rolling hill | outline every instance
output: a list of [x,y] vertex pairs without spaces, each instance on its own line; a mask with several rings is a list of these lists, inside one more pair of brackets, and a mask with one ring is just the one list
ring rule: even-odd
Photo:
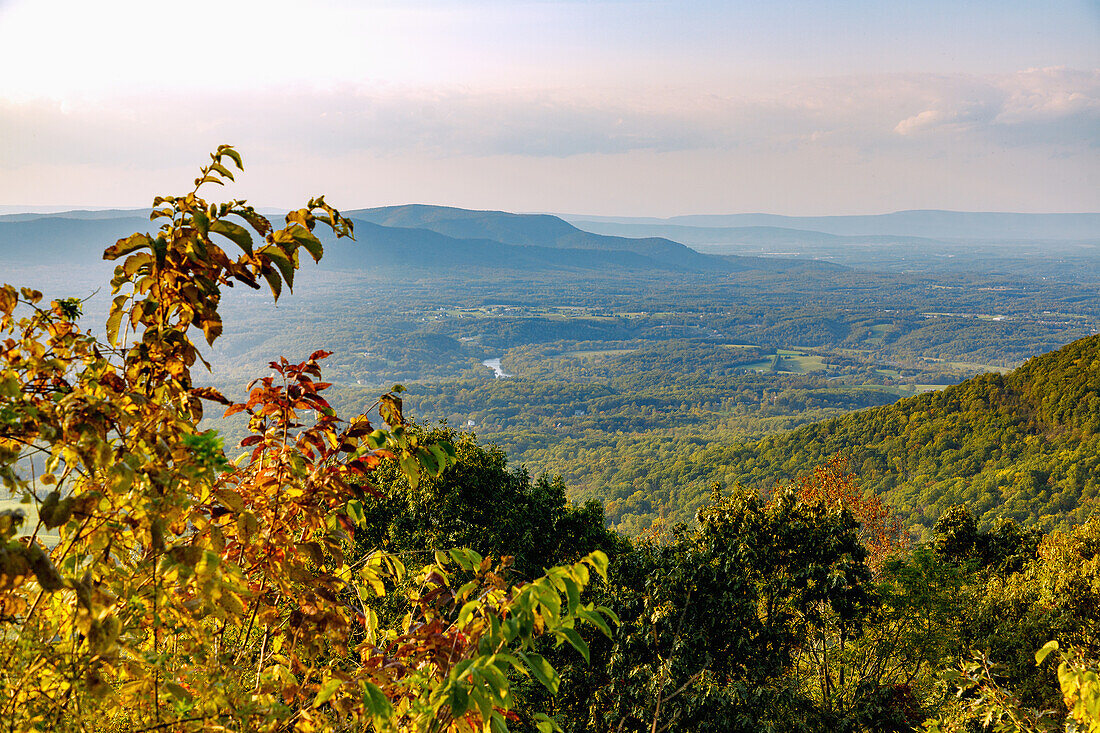
[[[704,254],[667,239],[606,236],[581,231],[557,217],[466,210],[417,205],[352,211],[345,214],[356,223],[356,240],[336,240],[319,230],[327,248],[321,266],[327,270],[407,272],[423,276],[461,271],[640,273],[728,274],[755,271],[774,273],[846,269],[834,264],[768,258]],[[156,229],[145,217],[129,211],[73,212],[58,214],[17,214],[0,217],[0,262],[10,266],[35,267],[50,266],[101,269],[103,248],[134,232]]]
[[101,261],[104,248],[119,239],[137,231],[148,231],[150,227],[149,217],[126,212],[121,217],[96,219],[73,218],[66,215],[47,215],[29,219],[7,218],[0,220],[0,262],[10,265],[32,265],[51,264],[60,266]]
[[575,220],[575,224],[583,230],[599,234],[635,237],[660,236],[690,245],[701,245],[734,243],[764,247],[798,246],[810,244],[822,246],[900,244],[915,246],[930,246],[940,244],[937,240],[920,237],[889,235],[844,236],[817,231],[774,226],[753,226],[711,227],[676,224],[655,224],[623,223],[583,220]]
[[603,500],[609,521],[621,531],[646,532],[658,518],[667,527],[691,522],[716,482],[727,487],[739,484],[765,493],[788,483],[839,455],[845,457],[861,488],[878,494],[912,533],[925,536],[941,514],[953,505],[964,504],[987,527],[1003,517],[1043,529],[1068,529],[1100,513],[1100,333],[1031,359],[1009,374],[986,373],[937,392],[926,393],[745,442],[728,442],[663,432],[603,435],[571,433],[553,445],[526,450],[519,458],[538,469],[562,474],[577,498]]
[[[751,270],[784,271],[809,267],[813,269],[842,269],[828,263],[780,261],[767,258],[709,255],[698,252],[678,242],[660,237],[634,237],[610,236],[584,231],[555,216],[535,214],[518,214],[496,211],[480,211],[428,205],[406,205],[349,211],[345,214],[352,219],[386,227],[433,232],[461,240],[490,240],[518,247],[538,247],[574,251],[572,259],[577,264],[593,256],[589,253],[578,258],[577,252],[631,253],[661,264],[658,269],[682,271],[729,273]],[[372,229],[368,238],[379,233]],[[365,241],[362,236],[357,230],[357,238]]]
[[640,217],[605,217],[562,215],[568,221],[585,221],[625,224],[702,227],[773,227],[820,232],[840,236],[875,236],[882,235],[948,239],[1009,240],[1032,239],[1067,240],[1095,239],[1100,237],[1100,213],[1059,213],[1043,214],[1004,212],[972,212],[933,210],[909,210],[875,215],[830,216],[806,217],[756,213],[717,215],[687,215],[664,219]]
[[509,244],[486,238],[458,238],[421,228],[383,226],[352,216],[355,226],[355,240],[325,240],[326,253],[321,262],[322,268],[349,271],[382,268],[430,272],[441,272],[472,269],[526,271],[579,271],[612,269],[623,272],[663,271],[670,272],[691,272],[696,270],[672,261],[665,261],[627,250],[592,250]]
[[1100,335],[1080,339],[1058,350],[1030,360],[1008,375],[989,373],[948,388],[808,426],[740,447],[727,456],[729,470],[746,484],[763,486],[791,478],[838,453],[846,455],[865,488],[881,494],[903,518],[927,529],[948,506],[964,502],[986,523],[1003,516],[1046,528],[1077,523],[1100,507]]

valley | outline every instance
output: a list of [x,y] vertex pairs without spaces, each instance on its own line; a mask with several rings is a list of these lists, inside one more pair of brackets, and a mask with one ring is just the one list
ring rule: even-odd
[[[1100,331],[1100,273],[1090,274],[1100,256],[1077,240],[1057,240],[1080,259],[1050,259],[1045,244],[1000,247],[1024,264],[1041,261],[1043,268],[1005,268],[988,257],[988,237],[1005,232],[978,221],[967,231],[983,240],[944,240],[938,245],[954,252],[952,265],[942,265],[927,237],[841,234],[785,229],[780,235],[819,259],[699,253],[663,236],[700,240],[697,224],[602,223],[589,233],[555,217],[411,206],[348,212],[356,226],[357,241],[327,240],[325,257],[278,306],[246,292],[226,293],[227,331],[213,353],[210,384],[237,398],[261,365],[280,353],[292,358],[323,348],[334,353],[324,365],[341,412],[372,406],[379,391],[403,383],[406,412],[418,422],[459,426],[502,448],[533,474],[561,475],[573,499],[603,501],[610,526],[631,536],[690,522],[712,484],[766,486],[810,467],[809,458],[768,469],[744,457],[794,430],[945,388],[981,374],[1004,374],[1031,358]],[[106,268],[90,254],[108,237],[137,226],[132,213],[0,218],[0,251],[12,269],[50,294],[82,294],[89,322],[103,321],[108,294],[80,284]],[[923,472],[883,483],[870,462],[864,480],[901,512],[914,537],[922,536],[948,502],[967,496],[963,483],[936,499],[902,488]],[[20,253],[35,250],[80,266],[77,273],[21,265]],[[924,252],[920,268],[897,268],[865,251],[887,255],[901,245]],[[209,419],[231,448],[244,437],[242,420]],[[1055,221],[1047,235],[1080,236],[1087,221]],[[1012,514],[1023,522],[1050,523],[1037,508]],[[1016,223],[1039,236],[1044,222]],[[831,222],[836,232],[868,225]],[[730,230],[701,230],[710,238]],[[776,232],[752,230],[758,239]]]

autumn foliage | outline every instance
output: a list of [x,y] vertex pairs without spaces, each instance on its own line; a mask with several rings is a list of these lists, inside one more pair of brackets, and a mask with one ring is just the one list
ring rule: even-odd
[[[598,552],[519,587],[509,585],[503,565],[466,549],[437,554],[431,565],[410,574],[398,557],[377,551],[347,556],[355,527],[362,522],[371,468],[393,460],[410,479],[437,474],[453,462],[454,450],[445,443],[423,444],[407,429],[397,389],[380,397],[381,426],[361,416],[342,421],[323,396],[320,350],[299,363],[276,359],[269,375],[252,383],[246,403],[234,404],[212,388],[195,387],[191,370],[204,361],[193,332],[212,345],[223,331],[219,309],[224,287],[268,287],[275,299],[291,288],[302,251],[316,261],[324,253],[317,226],[350,237],[353,226],[320,197],[287,214],[279,229],[241,200],[212,205],[197,195],[202,186],[230,182],[242,162],[234,149],[222,146],[183,197],[156,197],[151,219],[161,223],[157,234],[135,234],[108,248],[103,257],[117,261],[106,341],[81,328],[79,300],[44,302],[41,292],[0,286],[0,480],[34,512],[0,512],[0,729],[9,730],[443,730],[504,729],[512,704],[509,675],[529,676],[556,690],[557,673],[532,647],[538,635],[588,651],[573,627],[583,622],[608,632],[609,612],[579,602],[592,573],[605,574],[608,559]],[[250,415],[242,456],[228,460],[215,433],[198,430],[206,401]],[[398,625],[383,626],[371,605],[382,596],[407,612]],[[531,722],[548,731],[554,724],[541,718]]]
[[847,509],[858,523],[860,540],[867,550],[866,563],[876,574],[881,571],[887,559],[908,548],[909,540],[898,518],[894,516],[877,495],[865,492],[857,485],[857,478],[849,469],[845,459],[838,455],[812,471],[799,477],[794,486],[801,501],[810,505],[819,504]]

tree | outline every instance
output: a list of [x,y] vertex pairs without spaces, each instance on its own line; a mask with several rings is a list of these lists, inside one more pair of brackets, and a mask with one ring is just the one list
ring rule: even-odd
[[[4,285],[0,294],[0,480],[37,509],[38,522],[21,537],[22,511],[0,514],[0,723],[8,730],[76,730],[115,725],[131,730],[315,730],[351,725],[407,730],[503,729],[512,700],[507,672],[532,676],[556,690],[557,673],[532,647],[539,634],[573,645],[578,622],[609,630],[602,611],[578,600],[593,571],[604,575],[608,559],[596,552],[518,587],[503,582],[493,561],[466,549],[440,553],[416,577],[403,624],[395,628],[378,628],[363,599],[390,592],[406,573],[401,559],[384,552],[367,553],[353,565],[345,559],[370,486],[358,481],[371,469],[392,460],[413,484],[452,463],[454,450],[444,442],[425,442],[405,425],[398,389],[378,401],[385,426],[376,428],[363,416],[341,421],[324,398],[319,351],[298,364],[280,358],[269,365],[274,374],[252,382],[247,402],[234,405],[214,389],[193,386],[192,368],[203,361],[192,328],[213,344],[223,330],[219,309],[223,287],[267,285],[276,299],[292,286],[302,250],[316,260],[323,255],[317,224],[349,237],[352,225],[320,197],[287,214],[280,230],[243,201],[209,204],[197,194],[203,185],[230,182],[242,159],[233,148],[221,146],[185,196],[155,198],[151,219],[162,222],[156,235],[136,233],[105,250],[116,266],[105,343],[79,327],[80,301],[62,299],[43,306],[41,292]],[[204,400],[249,414],[248,452],[230,464],[215,434],[198,431]],[[46,530],[57,530],[60,542],[50,551],[39,539]],[[218,242],[233,243],[242,253],[232,258]],[[472,578],[459,587],[452,582],[456,571]]]
[[855,475],[849,471],[847,460],[837,454],[824,464],[799,477],[795,483],[800,500],[808,504],[821,504],[848,509],[858,524],[860,539],[867,551],[867,562],[872,571],[879,573],[890,558],[908,547],[908,539],[898,518],[892,514],[877,495],[863,492],[858,486]]
[[589,676],[566,680],[558,713],[578,730],[671,731],[827,730],[829,717],[790,680],[800,648],[818,643],[819,629],[828,624],[847,639],[857,634],[868,608],[870,574],[854,520],[846,509],[802,502],[794,491],[784,489],[766,500],[742,489],[724,497],[717,489],[698,515],[698,530],[680,527],[667,543],[643,542],[615,559],[610,574],[607,603],[622,621],[615,638],[594,648],[595,662]]
[[380,465],[368,478],[379,494],[365,499],[366,525],[356,530],[356,542],[366,550],[380,549],[403,553],[425,552],[459,546],[472,548],[485,555],[512,556],[511,577],[526,580],[541,575],[548,566],[574,561],[596,549],[613,556],[624,540],[607,529],[602,506],[594,500],[578,507],[570,506],[563,481],[543,476],[533,480],[524,468],[509,468],[505,452],[496,446],[481,446],[475,436],[446,427],[428,428],[412,426],[410,430],[423,443],[453,445],[456,457],[438,476],[425,476],[413,486],[395,463]]

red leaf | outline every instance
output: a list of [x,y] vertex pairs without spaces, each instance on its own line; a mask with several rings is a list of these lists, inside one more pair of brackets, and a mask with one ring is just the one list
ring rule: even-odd
[[368,420],[360,420],[353,423],[346,432],[347,436],[352,438],[359,437],[370,434],[373,430],[373,427]]

